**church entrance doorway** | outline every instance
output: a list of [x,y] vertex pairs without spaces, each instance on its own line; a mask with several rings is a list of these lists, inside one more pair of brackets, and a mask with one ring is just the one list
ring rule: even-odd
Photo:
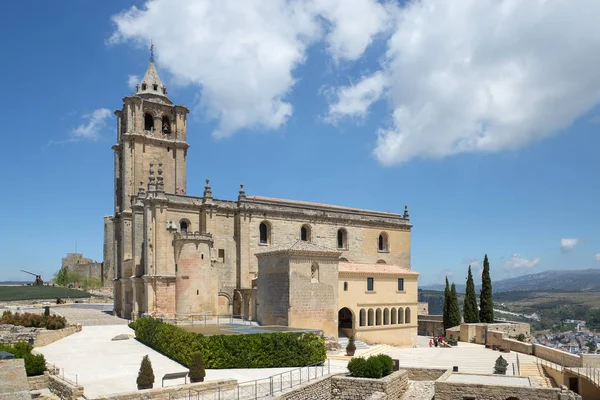
[[340,309],[338,313],[338,328],[343,329],[353,329],[353,318],[351,310],[345,307],[341,309]]

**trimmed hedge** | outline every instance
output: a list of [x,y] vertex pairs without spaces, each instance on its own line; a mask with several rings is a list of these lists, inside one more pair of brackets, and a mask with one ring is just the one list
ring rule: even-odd
[[393,361],[391,357],[380,353],[379,355],[371,356],[367,359],[360,357],[352,358],[347,367],[352,377],[373,378],[381,378],[390,374],[393,372]]
[[24,342],[20,342],[13,345],[0,344],[0,351],[4,351],[13,354],[18,359],[24,359],[25,367],[27,376],[31,376],[42,375],[46,368],[46,362],[44,356],[31,354],[33,347],[31,344]]
[[136,338],[141,342],[189,368],[192,362],[192,356],[196,351],[201,353],[206,369],[297,367],[322,363],[326,358],[325,339],[314,333],[305,333],[285,332],[250,334],[205,336],[201,334],[188,332],[175,326],[150,317],[143,317],[128,325],[135,330]]
[[18,326],[40,328],[45,328],[49,330],[55,330],[62,329],[66,326],[67,322],[64,317],[56,315],[37,314],[29,313],[16,313],[14,314],[10,311],[4,311],[0,319],[0,324],[6,324]]

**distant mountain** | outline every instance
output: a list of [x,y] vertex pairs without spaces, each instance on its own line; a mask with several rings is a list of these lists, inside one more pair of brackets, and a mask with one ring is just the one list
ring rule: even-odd
[[[586,270],[551,270],[492,282],[493,292],[522,291],[542,291],[546,290],[588,292],[589,291],[600,291],[600,269],[588,269]],[[420,289],[429,290],[437,290],[444,291],[445,284],[434,284],[430,285],[420,286]],[[465,293],[465,284],[456,284],[457,293]],[[476,285],[476,292],[479,292],[480,287]]]

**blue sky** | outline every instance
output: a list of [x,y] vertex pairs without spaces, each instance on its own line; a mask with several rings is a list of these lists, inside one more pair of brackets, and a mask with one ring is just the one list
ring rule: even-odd
[[[489,256],[494,280],[549,269],[600,268],[598,149],[600,145],[600,58],[595,54],[600,40],[588,7],[600,8],[596,3],[567,12],[551,4],[536,14],[519,8],[534,7],[510,1],[521,16],[502,34],[486,32],[486,26],[499,24],[495,2],[484,0],[474,9],[470,1],[456,1],[454,11],[403,4],[361,0],[342,10],[326,0],[305,1],[303,11],[292,1],[249,2],[238,10],[229,1],[181,2],[179,9],[162,0],[129,2],[11,2],[3,7],[4,22],[0,28],[4,153],[0,254],[0,280],[29,279],[19,269],[41,272],[47,280],[60,266],[60,258],[76,249],[95,260],[102,260],[103,218],[113,207],[113,157],[111,147],[116,141],[114,110],[121,108],[121,98],[132,92],[127,80],[146,71],[150,37],[156,44],[157,67],[173,101],[191,108],[188,124],[188,194],[200,196],[206,177],[210,178],[214,196],[233,200],[242,181],[248,194],[312,201],[401,213],[408,204],[412,224],[412,268],[421,272],[421,284],[441,282],[446,274],[462,284],[469,262],[477,267],[486,252]],[[560,27],[576,22],[577,46]],[[535,25],[538,36],[520,35]],[[362,22],[360,32],[352,29],[358,17]],[[461,21],[473,19],[475,25],[467,29]],[[426,13],[425,27],[416,23]]]

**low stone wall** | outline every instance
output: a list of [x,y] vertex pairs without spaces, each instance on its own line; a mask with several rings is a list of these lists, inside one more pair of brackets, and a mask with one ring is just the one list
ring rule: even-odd
[[531,343],[523,342],[514,339],[508,338],[506,336],[503,332],[493,331],[488,331],[487,334],[486,345],[494,345],[499,346],[504,349],[530,355],[533,354],[533,346]]
[[418,334],[430,336],[439,335],[443,334],[443,316],[429,315],[418,315]]
[[169,400],[176,392],[181,392],[182,396],[188,394],[190,389],[199,390],[206,390],[212,394],[215,389],[220,388],[224,390],[232,389],[236,387],[237,383],[236,379],[228,379],[224,380],[218,380],[165,387],[159,387],[151,389],[101,396],[94,400],[137,400],[141,399],[148,400]]
[[454,327],[446,329],[446,339],[454,339],[458,341],[460,340],[460,326],[456,326],[458,327]]
[[408,372],[400,370],[380,379],[360,378],[351,377],[347,375],[336,375],[331,378],[331,399],[340,400],[360,400],[368,398],[377,392],[385,393],[391,399],[397,399],[401,397],[408,387]]
[[31,398],[29,391],[23,359],[12,359],[10,360],[0,360],[0,400],[30,400]]
[[435,400],[462,400],[467,398],[493,400],[503,400],[515,398],[522,400],[556,400],[560,389],[550,388],[512,386],[503,386],[491,384],[481,384],[457,382],[447,382],[446,380],[449,375],[444,375],[435,382]]
[[51,392],[57,396],[62,400],[76,400],[84,394],[84,388],[75,384],[75,383],[69,380],[62,378],[57,375],[48,375],[48,387]]
[[330,400],[332,396],[331,376],[327,376],[314,381],[298,388],[287,391],[274,398],[277,400],[303,400],[307,399],[316,400]]
[[81,325],[71,325],[59,330],[49,330],[42,328],[32,328],[5,324],[0,326],[0,343],[7,344],[12,344],[20,342],[25,342],[30,343],[37,347],[45,346],[81,330],[82,329]]
[[29,390],[39,390],[43,389],[48,388],[49,384],[49,380],[48,375],[47,373],[43,375],[27,377],[28,384],[29,386]]
[[581,359],[579,356],[560,350],[548,347],[538,344],[533,344],[533,355],[543,359],[563,366],[570,367],[577,367],[581,366]]
[[408,371],[408,379],[411,381],[434,381],[441,377],[445,373],[449,370],[444,369],[430,368],[425,368],[401,367],[401,370]]
[[36,336],[34,342],[34,347],[40,347],[48,345],[61,339],[71,335],[82,330],[82,325],[71,325],[62,329],[56,330],[51,330],[43,329],[36,332]]

